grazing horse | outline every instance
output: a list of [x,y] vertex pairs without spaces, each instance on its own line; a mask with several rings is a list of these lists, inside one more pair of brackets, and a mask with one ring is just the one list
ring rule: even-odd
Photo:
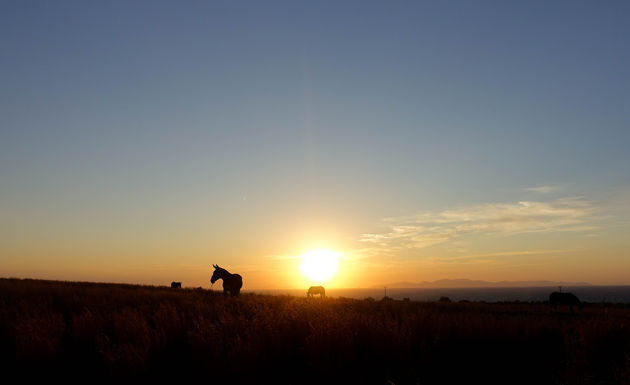
[[325,290],[323,286],[312,286],[308,289],[307,293],[307,297],[312,297],[318,294],[320,295],[320,299],[321,298],[325,297]]
[[581,310],[583,307],[583,305],[578,298],[574,294],[565,292],[552,292],[549,296],[549,302],[552,307],[556,309],[558,305],[565,305],[569,306],[570,311],[573,312],[573,306],[577,306]]
[[223,290],[224,294],[230,293],[231,296],[238,296],[242,287],[242,277],[238,274],[232,274],[217,265],[212,265],[215,269],[213,274],[211,278],[211,283],[213,284],[219,279],[223,279]]
[[171,284],[171,288],[181,288],[182,286],[181,287],[181,282],[177,282],[173,281]]

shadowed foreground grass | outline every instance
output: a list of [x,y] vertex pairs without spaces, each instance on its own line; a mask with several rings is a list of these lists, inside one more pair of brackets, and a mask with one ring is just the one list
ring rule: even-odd
[[339,298],[326,299],[248,294],[233,299],[208,290],[180,290],[163,287],[0,279],[0,355],[5,377],[16,373],[21,380],[42,376],[50,380],[103,382],[126,381],[194,380],[209,383],[337,383],[424,384],[481,381],[487,383],[630,384],[630,309],[623,306],[588,305],[581,313],[572,314],[565,310],[554,312],[542,304],[429,303],[421,302],[358,300]]

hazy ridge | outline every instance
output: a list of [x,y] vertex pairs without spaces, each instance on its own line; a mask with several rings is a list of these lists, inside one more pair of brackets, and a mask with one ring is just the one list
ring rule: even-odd
[[374,287],[407,288],[474,288],[505,287],[541,287],[564,286],[592,286],[590,283],[582,282],[544,281],[546,280],[530,281],[501,281],[495,282],[479,280],[463,279],[441,279],[434,281],[408,282],[409,281],[391,283],[380,285]]

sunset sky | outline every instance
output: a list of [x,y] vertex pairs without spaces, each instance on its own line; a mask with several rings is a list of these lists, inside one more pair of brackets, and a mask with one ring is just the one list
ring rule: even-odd
[[210,266],[215,263],[242,275],[245,289],[306,287],[314,282],[300,272],[301,256],[314,248],[338,252],[338,273],[324,283],[328,287],[368,287],[402,281],[431,281],[444,278],[581,281],[597,284],[630,284],[630,2],[624,1],[429,1],[169,1],[18,1],[0,1],[0,277],[120,282],[160,285],[182,280],[183,286],[210,286]]

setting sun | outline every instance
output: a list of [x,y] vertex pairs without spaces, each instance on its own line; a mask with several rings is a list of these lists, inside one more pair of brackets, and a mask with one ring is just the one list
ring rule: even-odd
[[308,251],[302,255],[302,262],[299,267],[300,270],[305,277],[313,281],[313,282],[322,283],[332,278],[338,272],[338,261],[342,254],[336,251],[324,249],[315,249]]

